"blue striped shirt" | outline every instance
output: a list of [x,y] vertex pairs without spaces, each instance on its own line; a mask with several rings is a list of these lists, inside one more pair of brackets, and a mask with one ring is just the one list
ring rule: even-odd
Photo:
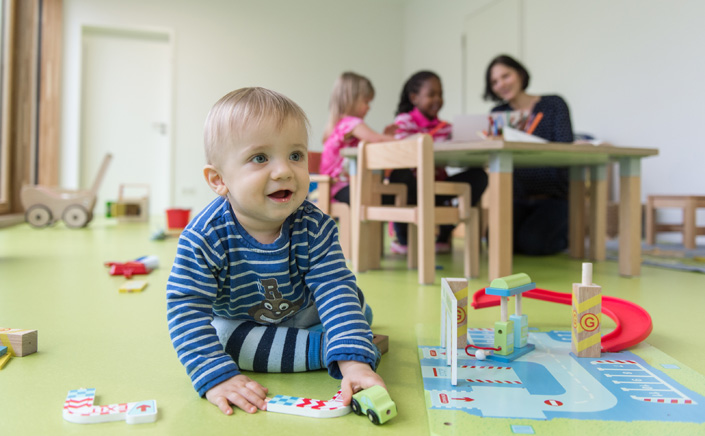
[[[271,244],[261,244],[248,234],[237,220],[226,197],[219,197],[209,204],[186,228],[180,236],[176,256],[167,285],[167,316],[169,332],[175,349],[195,388],[201,396],[216,385],[240,373],[234,361],[224,350],[211,323],[214,316],[244,320],[254,320],[262,324],[272,325],[289,318],[315,301],[328,341],[325,361],[331,377],[342,378],[336,361],[351,360],[369,363],[374,369],[375,357],[371,330],[361,310],[355,277],[347,267],[339,244],[336,223],[306,200],[284,223],[279,238]],[[273,279],[277,284],[272,288]]]

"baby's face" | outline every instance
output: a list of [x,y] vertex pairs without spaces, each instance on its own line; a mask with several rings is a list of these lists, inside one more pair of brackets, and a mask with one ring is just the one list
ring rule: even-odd
[[228,198],[239,221],[253,237],[270,231],[278,232],[285,219],[295,211],[304,201],[308,193],[309,183],[307,156],[307,133],[305,127],[290,118],[279,130],[271,123],[265,123],[241,133],[225,154],[220,170],[224,182],[228,190]]

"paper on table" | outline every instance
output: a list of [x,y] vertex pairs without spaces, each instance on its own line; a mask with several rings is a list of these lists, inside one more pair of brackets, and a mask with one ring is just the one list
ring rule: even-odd
[[529,142],[540,143],[544,143],[549,142],[544,139],[507,126],[502,128],[502,136],[505,141]]

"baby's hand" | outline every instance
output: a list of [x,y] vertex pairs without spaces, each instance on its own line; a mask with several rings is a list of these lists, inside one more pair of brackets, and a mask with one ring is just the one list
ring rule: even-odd
[[224,414],[229,415],[233,413],[231,404],[236,406],[248,413],[254,413],[258,410],[266,410],[265,398],[269,390],[245,375],[239,374],[215,386],[206,392],[206,398],[213,404],[219,407]]
[[341,394],[344,405],[349,405],[353,394],[361,390],[366,389],[374,385],[378,385],[386,389],[384,382],[380,376],[372,370],[369,364],[355,361],[337,361],[343,377],[341,387]]

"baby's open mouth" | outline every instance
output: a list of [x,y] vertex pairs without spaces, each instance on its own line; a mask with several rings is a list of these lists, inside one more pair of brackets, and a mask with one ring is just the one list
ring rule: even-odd
[[269,194],[269,197],[276,200],[284,200],[289,199],[292,195],[292,191],[288,190],[281,190],[275,192],[271,194]]

